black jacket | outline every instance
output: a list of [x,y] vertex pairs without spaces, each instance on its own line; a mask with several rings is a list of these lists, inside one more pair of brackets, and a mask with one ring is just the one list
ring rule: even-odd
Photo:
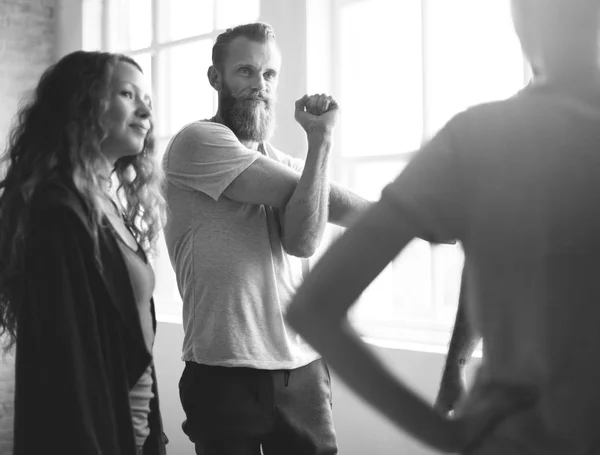
[[[127,269],[116,239],[107,225],[98,229],[99,255],[95,257],[91,218],[83,200],[68,179],[55,178],[37,190],[33,197],[20,291],[17,331],[14,455],[53,454],[106,455],[135,455],[134,433],[127,394],[153,359],[145,346],[138,312]],[[144,447],[144,455],[164,455],[166,440],[163,434],[158,398],[156,375],[152,370],[154,397],[149,418],[151,432]],[[153,326],[156,331],[156,321],[152,302]]]

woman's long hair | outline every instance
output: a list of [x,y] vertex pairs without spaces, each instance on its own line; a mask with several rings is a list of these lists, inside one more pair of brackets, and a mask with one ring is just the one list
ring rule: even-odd
[[[88,206],[93,225],[97,227],[103,218],[102,201],[107,199],[102,178],[108,162],[101,152],[101,144],[106,135],[103,125],[103,119],[109,105],[112,76],[115,66],[120,62],[127,62],[142,70],[133,59],[123,55],[101,52],[78,51],[67,55],[46,70],[29,100],[23,104],[18,113],[2,161],[4,179],[0,181],[0,336],[8,334],[7,350],[16,341],[16,316],[19,303],[18,284],[23,268],[23,259],[26,246],[30,203],[36,189],[50,178],[59,174],[68,176]],[[115,175],[119,181],[117,194],[124,210],[125,217],[137,240],[146,251],[152,251],[165,219],[165,205],[162,193],[162,172],[157,160],[151,128],[140,154],[119,159],[115,165]]]

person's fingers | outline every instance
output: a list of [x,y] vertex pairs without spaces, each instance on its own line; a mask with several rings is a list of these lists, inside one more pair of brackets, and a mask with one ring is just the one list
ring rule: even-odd
[[339,107],[339,106],[336,100],[331,96],[329,96],[328,99],[328,110],[338,109]]
[[337,104],[332,96],[327,96],[324,98],[323,111],[324,113],[336,108],[337,108]]
[[319,110],[321,114],[323,114],[327,111],[326,107],[326,103],[327,97],[325,94],[320,94],[318,99],[319,105]]
[[307,102],[306,107],[308,112],[315,115],[319,115],[320,113],[318,103],[319,102],[318,95],[312,95]]
[[295,109],[298,111],[304,111],[305,108],[309,99],[310,98],[308,94],[305,94],[302,98],[298,99],[295,103]]

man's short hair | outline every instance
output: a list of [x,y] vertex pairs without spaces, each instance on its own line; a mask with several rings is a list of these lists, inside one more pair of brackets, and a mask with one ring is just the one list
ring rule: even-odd
[[271,40],[275,40],[275,34],[273,28],[268,24],[259,22],[235,26],[218,35],[212,50],[212,64],[217,68],[221,68],[226,58],[229,44],[238,37],[244,37],[250,40],[260,43],[265,43]]

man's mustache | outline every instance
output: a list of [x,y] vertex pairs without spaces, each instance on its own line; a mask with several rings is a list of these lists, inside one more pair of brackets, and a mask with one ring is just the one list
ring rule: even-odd
[[248,95],[241,98],[242,100],[247,101],[261,101],[269,105],[273,103],[273,98],[263,95],[258,94],[254,95]]

